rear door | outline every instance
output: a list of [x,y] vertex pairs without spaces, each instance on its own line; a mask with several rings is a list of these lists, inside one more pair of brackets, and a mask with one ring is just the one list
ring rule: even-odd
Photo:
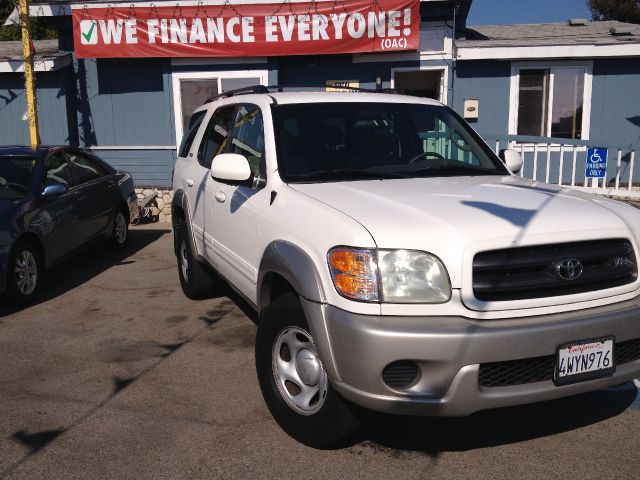
[[194,113],[191,117],[181,143],[174,168],[173,181],[174,191],[181,190],[185,193],[188,200],[189,216],[191,220],[191,227],[198,254],[202,254],[203,250],[203,223],[202,219],[204,210],[202,194],[204,188],[201,184],[204,178],[204,167],[197,161],[198,143],[203,135],[198,133],[201,129],[201,125],[207,116],[208,110],[202,110]]
[[66,193],[57,196],[42,198],[40,205],[38,216],[32,223],[37,226],[45,238],[48,257],[50,262],[54,262],[80,245],[83,240],[80,209],[78,198],[78,192],[74,189],[71,168],[63,151],[58,151],[49,155],[45,161],[45,175],[42,188],[54,184],[63,184],[70,190]]
[[87,241],[98,236],[108,233],[118,204],[119,194],[115,177],[108,172],[96,161],[89,155],[74,149],[68,149],[67,155],[74,177],[74,183],[78,196],[83,241]]

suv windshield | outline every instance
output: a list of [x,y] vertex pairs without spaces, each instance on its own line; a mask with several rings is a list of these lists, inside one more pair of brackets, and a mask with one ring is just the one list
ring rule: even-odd
[[36,159],[31,157],[0,156],[0,200],[20,200],[29,194],[31,187],[36,163]]
[[273,106],[279,173],[285,182],[318,182],[352,180],[441,176],[508,175],[506,168],[477,135],[449,108],[434,105],[385,103],[316,103]]

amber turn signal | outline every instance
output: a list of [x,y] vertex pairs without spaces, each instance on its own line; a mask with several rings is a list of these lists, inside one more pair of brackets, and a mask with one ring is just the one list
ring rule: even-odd
[[351,299],[363,301],[378,301],[378,292],[377,269],[375,260],[375,256],[372,250],[341,247],[337,247],[328,252],[328,261],[334,285],[339,294]]

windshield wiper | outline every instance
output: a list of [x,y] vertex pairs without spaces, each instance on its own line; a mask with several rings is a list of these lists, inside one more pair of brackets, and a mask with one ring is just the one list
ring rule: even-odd
[[431,175],[436,176],[461,175],[500,175],[500,172],[491,170],[481,169],[474,167],[462,165],[439,165],[432,167],[427,167],[411,170],[404,170],[401,172],[408,177],[415,176],[427,176]]
[[363,169],[326,169],[302,174],[292,175],[290,181],[294,182],[298,181],[317,180],[338,180],[379,179],[390,179],[405,178],[408,176],[403,172],[382,172]]

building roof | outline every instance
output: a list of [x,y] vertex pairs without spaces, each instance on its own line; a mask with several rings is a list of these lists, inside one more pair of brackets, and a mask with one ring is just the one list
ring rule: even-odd
[[[525,47],[550,46],[608,45],[640,44],[640,25],[624,23],[615,21],[600,21],[598,22],[586,22],[586,25],[571,25],[567,22],[543,24],[524,24],[489,26],[469,26],[466,31],[466,39],[456,42],[460,48],[492,47]],[[628,30],[631,34],[623,34],[615,35],[610,32],[612,28]]]
[[[36,52],[35,59],[49,59],[67,55],[69,52],[60,52],[58,46],[58,39],[53,39],[51,40],[37,40],[33,41]],[[2,41],[0,44],[0,61],[19,60],[21,61],[23,57],[23,48],[22,41]]]
[[[69,65],[71,60],[71,55],[69,52],[59,51],[58,40],[37,40],[33,41],[35,50],[34,67],[36,71],[54,71]],[[0,41],[0,73],[12,73],[24,71],[23,58],[23,46],[21,41]]]

